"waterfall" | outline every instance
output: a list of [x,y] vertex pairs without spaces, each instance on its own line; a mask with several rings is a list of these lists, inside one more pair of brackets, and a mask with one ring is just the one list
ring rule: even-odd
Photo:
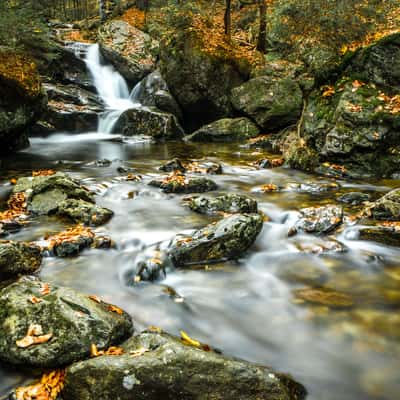
[[140,102],[137,99],[140,92],[140,82],[134,87],[131,93],[129,93],[128,85],[124,79],[112,66],[102,63],[102,58],[98,44],[93,44],[87,50],[85,60],[87,66],[91,74],[97,91],[107,108],[107,110],[99,116],[98,133],[111,133],[120,115],[126,110],[132,108],[137,108],[141,106]]

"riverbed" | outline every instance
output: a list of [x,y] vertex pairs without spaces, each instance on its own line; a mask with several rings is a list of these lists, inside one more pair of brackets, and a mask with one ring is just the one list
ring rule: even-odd
[[[222,350],[225,354],[269,365],[278,371],[288,372],[308,389],[310,400],[397,399],[400,388],[398,373],[400,365],[400,288],[400,249],[369,241],[358,240],[357,233],[359,226],[351,217],[360,210],[356,207],[345,207],[345,224],[328,237],[300,234],[287,237],[300,208],[328,204],[338,204],[338,197],[346,192],[359,191],[370,194],[372,201],[398,185],[398,181],[348,181],[314,176],[282,167],[271,169],[259,169],[253,162],[268,154],[256,148],[238,144],[191,144],[182,142],[154,143],[148,138],[122,138],[118,135],[91,133],[72,135],[60,133],[49,137],[32,139],[31,148],[1,160],[0,202],[4,205],[12,188],[9,179],[30,175],[32,170],[49,169],[63,171],[80,180],[96,194],[96,203],[112,210],[115,214],[109,223],[94,230],[111,236],[117,245],[115,249],[101,250],[91,249],[74,258],[45,258],[39,275],[43,280],[100,296],[130,313],[137,331],[154,325],[177,335],[182,329],[196,339]],[[138,253],[148,245],[172,238],[176,234],[202,227],[216,219],[192,212],[185,204],[184,195],[166,194],[148,185],[149,180],[164,174],[157,168],[174,157],[216,161],[222,164],[223,174],[210,176],[220,188],[213,196],[221,192],[243,193],[257,200],[260,209],[265,215],[264,227],[254,246],[237,261],[172,271],[161,282],[136,284],[125,279],[125,271],[129,269]],[[26,228],[8,237],[14,240],[40,241],[47,233],[58,232],[70,226],[67,222],[50,217],[35,218]],[[352,301],[350,306],[337,305],[306,301],[296,296],[296,289],[325,287],[346,294]],[[0,395],[5,395],[13,386],[21,383],[26,377],[2,368],[0,372]],[[299,189],[297,184],[321,185],[335,183],[339,186],[326,191]],[[326,250],[326,243],[336,240],[345,246],[345,251]],[[142,177],[142,181],[127,181],[119,168]],[[259,190],[264,184],[275,184],[279,190],[264,193]]]

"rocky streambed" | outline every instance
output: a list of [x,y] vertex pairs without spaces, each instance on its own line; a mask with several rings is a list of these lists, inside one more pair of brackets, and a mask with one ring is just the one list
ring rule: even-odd
[[398,382],[400,322],[398,316],[400,293],[398,265],[400,258],[399,203],[395,180],[363,181],[317,177],[285,168],[276,156],[270,155],[263,149],[243,144],[196,144],[181,142],[155,143],[149,140],[97,134],[60,135],[33,139],[30,149],[2,159],[0,200],[9,222],[3,219],[0,252],[1,291],[0,296],[0,394],[5,396],[18,386],[29,384],[49,368],[66,369],[62,399],[192,398],[197,399],[302,399],[308,391],[307,399],[395,399],[400,388]]

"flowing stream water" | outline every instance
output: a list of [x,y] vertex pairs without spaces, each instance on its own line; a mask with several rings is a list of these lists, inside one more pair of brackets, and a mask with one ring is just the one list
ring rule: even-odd
[[[348,249],[344,252],[317,252],[328,238],[304,234],[288,237],[287,233],[300,208],[338,202],[338,196],[349,191],[363,191],[375,199],[392,188],[400,185],[398,181],[337,181],[341,188],[324,192],[298,192],[294,185],[307,182],[321,185],[332,180],[284,168],[261,171],[251,164],[265,154],[241,144],[194,144],[179,142],[156,144],[147,140],[125,139],[109,133],[110,129],[99,129],[99,133],[84,133],[77,135],[58,134],[45,138],[33,138],[29,149],[3,159],[0,175],[0,205],[4,206],[11,190],[9,179],[30,174],[32,170],[51,168],[66,172],[81,180],[97,194],[97,203],[111,209],[116,213],[108,224],[94,231],[108,233],[117,244],[117,248],[108,250],[86,250],[79,257],[69,259],[45,258],[40,274],[41,278],[53,284],[69,286],[90,294],[95,294],[123,308],[132,315],[137,331],[152,324],[177,335],[182,328],[191,336],[220,349],[229,355],[269,365],[280,371],[288,372],[307,387],[309,400],[394,400],[399,398],[400,388],[399,370],[400,366],[400,249],[382,244],[357,240],[357,226],[349,219],[335,235]],[[222,191],[248,194],[258,201],[260,210],[268,216],[257,242],[239,261],[213,265],[200,269],[175,270],[162,282],[132,286],[121,280],[121,274],[131,265],[138,252],[146,246],[173,237],[176,233],[202,227],[215,219],[191,212],[182,202],[182,196],[166,194],[146,184],[153,178],[160,175],[159,165],[174,157],[215,160],[223,164],[223,174],[212,176]],[[89,49],[87,60],[99,92],[109,108],[119,110],[132,105],[126,85],[109,66],[100,65],[97,46]],[[323,285],[353,297],[354,305],[350,307],[332,307],[302,302],[294,296],[294,289]],[[47,232],[57,232],[69,226],[54,217],[40,217],[10,238],[14,240],[40,240]],[[32,375],[30,370],[26,375],[0,367],[0,396]],[[118,171],[120,166],[144,177],[141,182],[126,181]],[[256,188],[267,183],[274,183],[283,190],[262,194]],[[96,162],[107,158],[112,163]],[[355,213],[354,209],[346,207],[346,212]]]

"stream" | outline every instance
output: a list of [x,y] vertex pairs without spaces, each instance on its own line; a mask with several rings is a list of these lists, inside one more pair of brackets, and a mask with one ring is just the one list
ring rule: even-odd
[[[281,167],[272,169],[258,169],[252,163],[268,154],[241,144],[194,144],[182,142],[153,143],[148,137],[123,138],[107,129],[73,135],[61,132],[47,137],[33,137],[28,149],[0,160],[0,204],[3,208],[11,190],[9,179],[30,175],[32,170],[56,169],[79,179],[96,194],[96,203],[114,211],[115,215],[108,224],[94,230],[110,235],[117,245],[116,249],[101,250],[91,249],[74,258],[45,258],[39,276],[48,283],[72,287],[89,294],[95,294],[119,306],[132,315],[136,331],[152,325],[178,335],[182,329],[192,337],[222,350],[225,354],[269,365],[277,370],[290,373],[307,388],[310,400],[395,400],[399,397],[400,339],[400,249],[356,238],[358,226],[349,219],[333,236],[348,248],[345,252],[321,251],[329,238],[299,233],[291,238],[287,234],[301,207],[337,203],[341,194],[354,191],[370,193],[372,201],[398,185],[398,181],[353,181],[335,180],[340,187],[325,192],[299,191],[294,184],[307,183],[321,185],[332,180]],[[223,174],[211,176],[222,192],[244,193],[258,201],[259,208],[267,217],[262,231],[253,247],[241,259],[194,269],[174,270],[161,282],[128,286],[122,276],[140,250],[148,245],[171,238],[178,233],[202,227],[216,219],[192,212],[182,202],[183,196],[162,193],[159,189],[148,186],[149,180],[162,174],[157,168],[174,157],[211,160],[223,164]],[[334,307],[302,301],[294,296],[294,290],[322,285],[347,294],[355,301],[351,307]],[[14,240],[32,241],[41,239],[48,232],[58,232],[70,226],[54,217],[39,217],[21,231],[9,237]],[[0,367],[0,396],[31,377]],[[126,181],[118,171],[119,166],[143,177],[141,182]],[[276,184],[281,190],[265,193],[257,190],[261,185]],[[357,207],[344,208],[348,215],[355,214]],[[114,104],[108,103],[111,112],[119,110]]]

